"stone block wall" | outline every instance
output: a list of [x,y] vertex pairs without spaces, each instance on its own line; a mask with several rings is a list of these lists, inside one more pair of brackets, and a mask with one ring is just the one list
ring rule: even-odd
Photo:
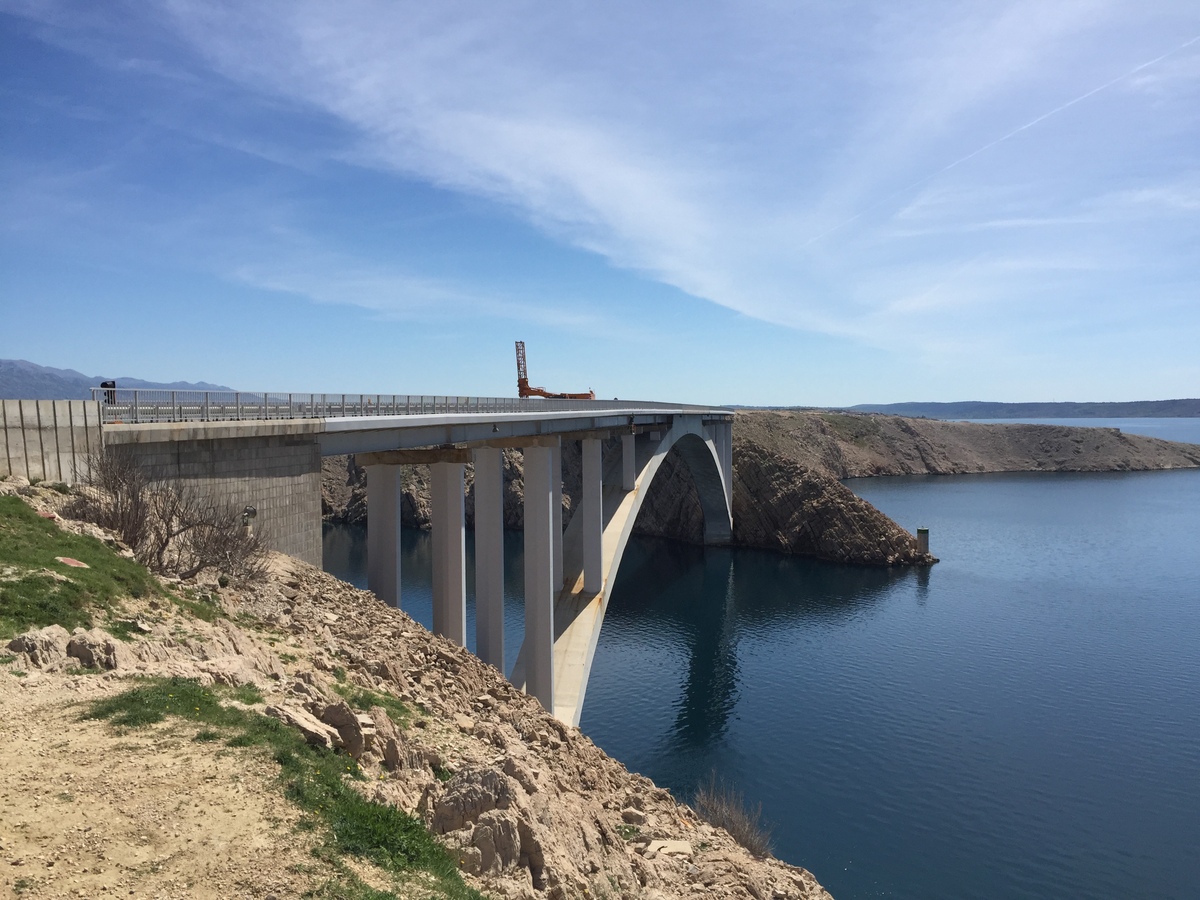
[[74,400],[6,400],[0,401],[0,476],[10,475],[21,476],[29,479],[73,483],[84,480],[87,456],[101,445],[100,404],[94,401]]
[[131,443],[127,445],[156,476],[190,482],[213,499],[230,500],[239,507],[254,506],[258,514],[253,527],[263,530],[272,548],[317,566],[322,563],[321,467],[319,446],[311,436],[274,435],[257,437]]

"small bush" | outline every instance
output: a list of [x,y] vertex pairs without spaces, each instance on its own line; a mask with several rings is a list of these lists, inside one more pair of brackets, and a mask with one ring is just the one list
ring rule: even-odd
[[742,846],[756,856],[769,856],[772,850],[771,837],[771,828],[762,821],[762,803],[749,807],[742,794],[720,780],[714,771],[705,783],[697,789],[693,805],[697,813],[711,824],[723,828]]

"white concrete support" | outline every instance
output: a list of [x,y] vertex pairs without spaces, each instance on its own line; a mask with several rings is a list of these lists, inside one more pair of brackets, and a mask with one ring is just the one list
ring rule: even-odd
[[554,497],[552,455],[550,448],[529,447],[524,450],[524,556],[525,578],[525,678],[526,692],[540,700],[547,711],[553,714],[554,698],[553,649],[554,641],[553,606],[555,592],[553,585],[553,517],[552,506]]
[[432,581],[433,595],[433,631],[465,647],[466,606],[465,601],[465,532],[464,467],[462,463],[436,462],[431,464],[431,510],[433,565]]
[[481,448],[474,450],[475,531],[475,587],[477,655],[485,662],[504,671],[504,611],[503,462],[501,449]]
[[553,564],[553,575],[552,582],[555,592],[561,591],[564,583],[564,556],[562,498],[562,471],[561,440],[554,443],[550,449],[551,454],[552,502],[553,532],[554,543],[552,560]]
[[584,593],[599,593],[603,588],[602,553],[603,521],[602,442],[597,439],[583,439],[582,443],[582,489],[580,507],[575,514],[581,517],[582,525],[584,584]]
[[720,462],[720,467],[725,488],[727,507],[732,510],[733,477],[732,454],[732,423],[724,423],[716,425],[716,434],[718,439],[716,445]]
[[383,603],[396,607],[400,607],[400,576],[401,558],[400,531],[401,483],[398,466],[379,465],[366,467],[367,477],[368,526],[367,546],[368,587]]
[[622,490],[631,491],[635,488],[637,473],[635,451],[635,434],[622,434]]

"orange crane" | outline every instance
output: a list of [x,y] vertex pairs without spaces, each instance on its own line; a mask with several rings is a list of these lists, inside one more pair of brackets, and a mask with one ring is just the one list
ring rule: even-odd
[[538,397],[553,399],[565,399],[596,400],[594,391],[583,393],[554,393],[540,387],[531,387],[529,384],[524,341],[515,341],[518,382],[518,392],[520,398]]

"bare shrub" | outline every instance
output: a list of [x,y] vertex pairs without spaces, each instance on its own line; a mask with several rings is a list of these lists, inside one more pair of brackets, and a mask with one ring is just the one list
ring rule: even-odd
[[84,480],[86,487],[70,510],[72,515],[95,523],[116,533],[124,543],[136,552],[146,542],[149,526],[148,498],[150,485],[149,475],[126,446],[116,446],[107,450],[97,449],[87,456]]
[[266,574],[266,534],[252,534],[242,526],[242,509],[230,499],[211,499],[203,496],[192,484],[179,480],[153,477],[126,446],[113,446],[89,456],[85,485],[70,513],[114,531],[133,551],[138,561],[155,572],[177,574],[187,579],[208,567],[240,581],[255,580]]
[[742,846],[756,856],[769,856],[772,850],[771,827],[762,821],[762,806],[761,801],[752,808],[747,804],[742,793],[735,790],[720,780],[715,771],[710,773],[707,781],[698,787],[693,805],[697,813],[711,824],[723,828]]

